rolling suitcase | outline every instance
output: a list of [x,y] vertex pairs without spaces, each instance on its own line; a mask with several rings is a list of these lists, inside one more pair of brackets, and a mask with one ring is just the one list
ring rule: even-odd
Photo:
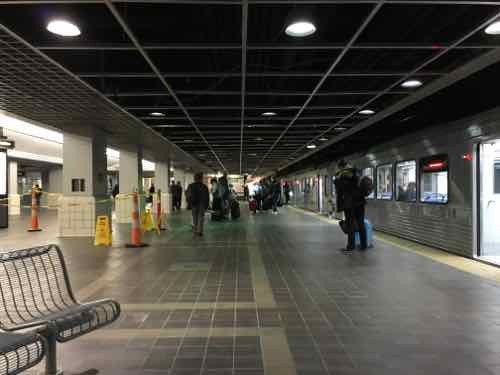
[[[366,218],[364,221],[366,234],[367,240],[367,246],[369,247],[373,247],[373,229],[371,223]],[[356,246],[360,246],[360,239],[359,232],[355,232],[355,244]]]
[[240,207],[238,201],[234,200],[233,200],[230,205],[231,218],[234,220],[239,218],[240,216]]

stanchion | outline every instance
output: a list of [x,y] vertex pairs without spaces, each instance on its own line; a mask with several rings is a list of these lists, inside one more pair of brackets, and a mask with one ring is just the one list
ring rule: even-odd
[[37,191],[35,188],[32,188],[31,197],[32,197],[31,208],[31,228],[27,230],[29,231],[27,232],[31,232],[42,231],[39,227],[38,212]]
[[136,248],[149,246],[149,245],[141,242],[141,233],[139,221],[138,194],[137,192],[133,192],[133,208],[132,213],[131,236],[131,243],[127,244],[126,243],[126,247]]

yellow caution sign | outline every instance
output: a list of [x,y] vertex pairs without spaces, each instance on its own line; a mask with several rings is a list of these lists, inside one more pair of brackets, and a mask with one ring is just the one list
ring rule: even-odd
[[95,238],[94,245],[97,246],[103,245],[106,246],[111,246],[112,242],[111,233],[108,216],[98,216],[96,222],[95,234]]
[[141,229],[143,232],[148,231],[156,230],[156,225],[155,227],[154,221],[151,210],[150,209],[146,209],[144,213],[141,216]]

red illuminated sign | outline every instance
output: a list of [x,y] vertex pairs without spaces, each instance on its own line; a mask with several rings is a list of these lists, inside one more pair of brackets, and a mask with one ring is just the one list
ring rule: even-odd
[[430,158],[424,161],[423,160],[422,167],[424,172],[438,172],[447,170],[447,160],[445,159]]

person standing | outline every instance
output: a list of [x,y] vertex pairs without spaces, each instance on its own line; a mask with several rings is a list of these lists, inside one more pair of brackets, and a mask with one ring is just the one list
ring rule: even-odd
[[337,211],[344,211],[345,219],[345,226],[348,237],[347,245],[344,251],[351,251],[355,249],[355,232],[358,231],[360,238],[360,250],[367,250],[367,239],[366,230],[364,222],[366,200],[364,195],[359,186],[359,179],[355,169],[344,160],[338,161],[338,170],[335,177],[335,186],[337,198]]
[[287,181],[286,180],[283,186],[283,190],[285,198],[285,205],[288,205],[290,197],[290,186]]
[[205,184],[203,184],[203,174],[200,172],[195,174],[194,178],[194,182],[189,185],[187,190],[186,195],[189,199],[190,206],[191,206],[193,222],[193,231],[194,235],[203,236],[203,228],[205,212],[209,206],[209,191]]
[[245,202],[246,201],[250,200],[249,199],[249,189],[247,185],[248,184],[245,184],[243,189],[244,195]]
[[169,187],[169,191],[171,199],[171,202],[172,212],[176,210],[176,203],[175,198],[176,188],[175,183],[176,182],[172,181]]
[[183,189],[180,181],[178,181],[176,187],[176,208],[179,212],[181,208]]

